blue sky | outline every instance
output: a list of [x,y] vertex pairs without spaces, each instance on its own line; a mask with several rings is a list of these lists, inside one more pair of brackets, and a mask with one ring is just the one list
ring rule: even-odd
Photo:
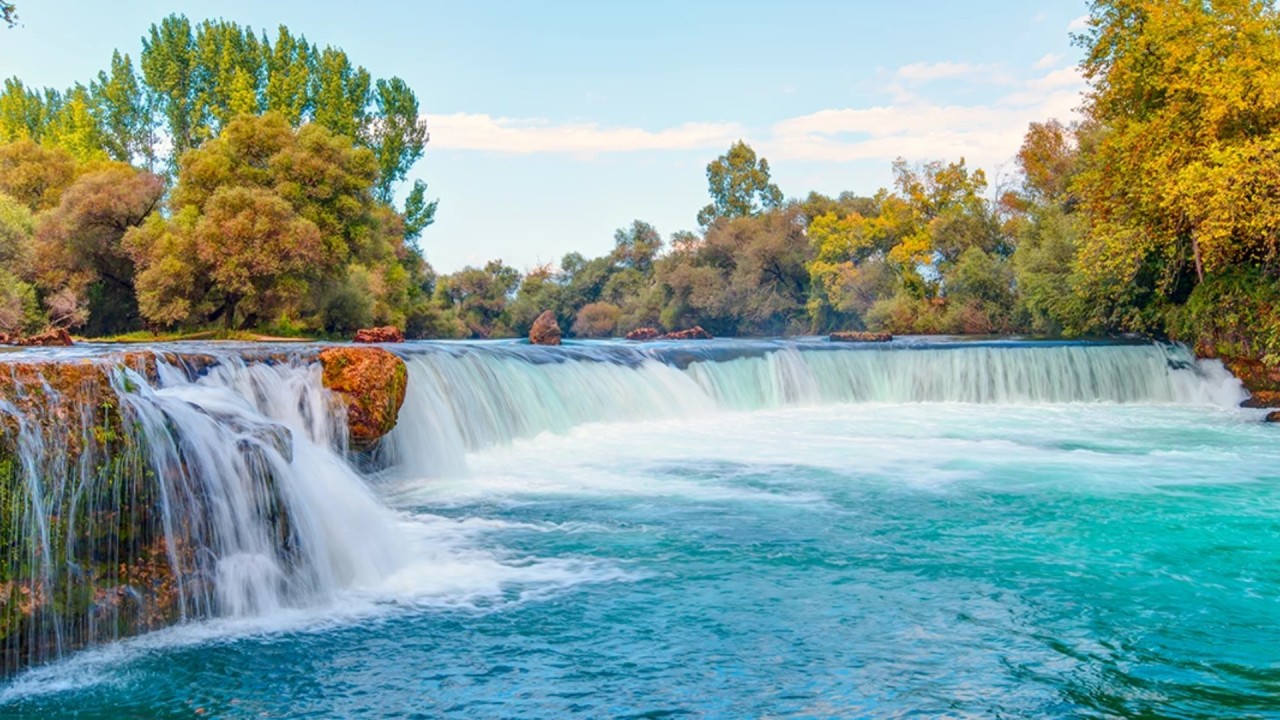
[[29,84],[63,87],[89,78],[106,65],[114,47],[137,56],[146,27],[173,11],[197,20],[216,16],[272,31],[282,22],[319,45],[339,45],[376,77],[401,76],[416,90],[428,119],[432,142],[414,172],[441,202],[437,223],[424,234],[423,247],[435,268],[445,272],[498,257],[523,270],[575,250],[594,256],[611,248],[613,231],[640,217],[665,233],[696,228],[696,213],[707,201],[704,165],[741,137],[770,160],[775,180],[788,196],[848,190],[868,195],[889,182],[891,160],[966,159],[995,178],[1006,175],[1027,122],[1055,117],[1069,120],[1082,88],[1068,29],[1080,29],[1085,0],[1032,3],[989,0],[978,2],[642,2],[330,2],[323,0],[185,2],[17,0],[22,27],[0,33],[0,76],[17,75]]

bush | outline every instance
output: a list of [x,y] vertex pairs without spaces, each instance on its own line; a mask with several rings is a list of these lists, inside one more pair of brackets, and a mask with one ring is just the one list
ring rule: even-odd
[[585,305],[578,312],[572,327],[572,331],[575,336],[593,338],[611,337],[616,329],[621,310],[611,303],[599,302]]

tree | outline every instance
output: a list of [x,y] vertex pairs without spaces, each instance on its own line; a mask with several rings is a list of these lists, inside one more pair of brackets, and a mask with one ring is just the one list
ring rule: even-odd
[[315,63],[313,50],[304,36],[294,37],[285,25],[280,25],[274,46],[269,46],[264,36],[262,43],[268,50],[266,61],[267,77],[265,93],[265,110],[281,113],[292,126],[299,126],[311,111],[310,85],[315,72]]
[[613,254],[615,261],[622,267],[636,270],[642,273],[650,273],[653,263],[663,246],[662,237],[652,225],[640,220],[635,220],[630,227],[619,229],[615,232],[615,248]]
[[366,138],[371,82],[370,74],[363,67],[353,66],[345,52],[332,47],[327,47],[319,53],[312,85],[313,93],[311,104],[314,113],[313,120],[336,134],[345,136],[357,142],[363,142]]
[[43,95],[34,89],[27,88],[17,77],[4,80],[4,92],[0,95],[0,142],[6,143],[24,139],[29,139],[38,142],[48,121],[48,109]]
[[185,16],[169,15],[158,25],[153,24],[144,38],[140,64],[148,90],[154,99],[155,106],[164,119],[164,129],[172,144],[171,162],[175,163],[184,151],[196,147],[207,136],[208,116],[207,108],[198,102],[196,95],[197,67],[195,40],[190,23]]
[[7,194],[33,211],[40,211],[57,205],[62,192],[74,180],[77,170],[74,158],[64,149],[40,146],[28,138],[17,142],[0,145],[0,193]]
[[222,300],[210,319],[221,317],[227,327],[251,327],[279,312],[282,307],[300,302],[307,280],[316,275],[322,263],[323,245],[319,231],[315,224],[297,215],[289,203],[270,191],[256,188],[231,187],[218,189],[209,200],[194,230],[195,253],[206,269]]
[[107,154],[114,160],[124,162],[140,159],[149,169],[154,161],[154,129],[151,113],[129,56],[116,51],[112,56],[110,72],[100,71],[96,80],[91,84],[92,110],[100,130],[99,140]]
[[1151,0],[1094,0],[1088,30],[1076,39],[1087,53],[1082,68],[1090,86],[1085,108],[1088,119],[1103,129],[1087,156],[1076,184],[1091,225],[1079,249],[1086,286],[1101,291],[1091,302],[1111,308],[1136,330],[1145,330],[1164,303],[1181,303],[1205,276],[1245,262],[1277,271],[1279,216],[1269,212],[1268,198],[1280,196],[1277,130],[1280,125],[1280,16],[1272,3],[1244,0],[1197,3],[1162,3]]
[[512,331],[506,321],[506,312],[521,279],[519,272],[497,260],[492,260],[482,268],[469,266],[451,275],[441,277],[436,284],[436,298],[447,308],[453,311],[465,325],[471,337],[488,337],[510,335]]
[[375,120],[369,127],[369,146],[374,153],[379,170],[374,193],[380,202],[392,203],[395,184],[405,179],[408,171],[422,156],[428,137],[426,121],[420,116],[417,98],[405,82],[398,77],[387,80],[377,80],[374,94]]
[[778,187],[770,182],[770,172],[767,160],[757,157],[753,149],[743,141],[737,141],[725,154],[708,164],[706,171],[712,203],[703,208],[698,215],[698,223],[705,228],[718,218],[744,217],[779,208],[784,197]]
[[137,321],[133,261],[122,242],[127,232],[142,223],[156,208],[163,191],[163,181],[158,176],[121,164],[109,164],[83,174],[62,193],[57,207],[39,215],[35,231],[36,272],[39,285],[51,294],[66,290],[87,306],[91,332],[107,333],[130,329]]
[[438,200],[426,201],[425,196],[427,184],[420,180],[415,180],[412,188],[406,199],[403,214],[405,221],[405,240],[412,242],[417,241],[420,237],[422,232],[434,222],[434,218],[438,205]]
[[63,96],[61,104],[51,115],[42,135],[42,142],[65,149],[79,162],[106,159],[106,154],[103,148],[103,133],[94,112],[94,105],[87,88],[78,84]]
[[14,3],[7,0],[0,0],[0,22],[4,23],[7,27],[12,28],[17,24],[18,18],[16,11],[16,7]]
[[572,326],[572,331],[575,336],[587,338],[603,338],[612,336],[617,326],[620,314],[620,308],[610,303],[602,302],[587,304],[578,310]]

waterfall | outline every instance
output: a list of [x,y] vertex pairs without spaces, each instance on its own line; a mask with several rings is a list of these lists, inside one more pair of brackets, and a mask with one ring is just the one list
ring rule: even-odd
[[869,402],[901,403],[942,402],[1016,404],[1085,402],[1152,403],[1234,406],[1247,396],[1238,381],[1217,362],[1196,361],[1182,346],[1147,344],[1035,343],[928,343],[852,346],[810,341],[713,341],[691,345],[598,343],[549,348],[512,344],[441,345],[406,346],[402,351],[410,370],[408,395],[397,426],[385,443],[393,462],[408,473],[435,476],[463,474],[466,453],[545,432],[562,433],[582,423],[670,418],[725,411],[748,411],[796,405]]
[[[69,651],[176,623],[210,617],[262,616],[287,608],[322,606],[345,590],[380,587],[416,562],[404,528],[351,464],[344,404],[324,389],[315,348],[266,353],[260,348],[126,354],[98,350],[36,351],[0,355],[0,667],[4,672],[61,657]],[[1233,406],[1246,394],[1219,363],[1197,361],[1181,346],[1070,343],[933,343],[850,346],[814,341],[763,340],[641,344],[590,341],[549,349],[517,343],[412,343],[394,347],[409,368],[408,392],[395,428],[376,450],[376,459],[412,477],[465,475],[468,454],[548,432],[565,433],[586,423],[663,420],[802,405],[842,403],[1152,403]]]
[[152,357],[148,373],[115,359],[0,362],[0,500],[1,621],[5,671],[61,657],[67,651],[197,617],[256,615],[323,602],[342,588],[378,582],[402,565],[404,544],[393,518],[343,457],[346,430],[342,409],[321,387],[318,366],[307,362],[248,363],[228,353],[198,374]]

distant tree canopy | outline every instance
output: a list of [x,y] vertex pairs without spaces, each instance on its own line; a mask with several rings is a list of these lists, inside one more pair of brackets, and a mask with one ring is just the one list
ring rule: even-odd
[[499,337],[525,334],[539,314],[550,309],[571,337],[610,337],[644,326],[673,330],[699,324],[718,335],[770,335],[866,328],[903,333],[1028,333],[1053,336],[1142,332],[1280,364],[1280,45],[1280,16],[1272,3],[1250,0],[1171,3],[1160,0],[1093,0],[1088,28],[1077,37],[1090,87],[1078,122],[1032,122],[1015,159],[1018,176],[995,192],[984,172],[960,159],[892,163],[892,184],[873,193],[817,194],[787,200],[772,179],[769,162],[740,140],[705,167],[710,202],[695,215],[699,232],[662,233],[638,219],[615,231],[609,251],[595,258],[576,253],[524,272],[498,260],[437,277],[417,247],[438,208],[420,181],[401,189],[429,140],[417,99],[401,79],[374,79],[336,47],[321,48],[282,27],[272,38],[223,20],[193,24],[176,14],[149,28],[136,70],[128,54],[116,53],[94,80],[62,91],[28,88],[14,77],[0,94],[0,332],[23,331],[49,322],[106,333],[134,327],[225,327],[342,334],[367,323],[401,323],[413,337]]
[[29,88],[16,78],[6,80],[0,96],[0,198],[8,263],[0,281],[0,332],[13,332],[51,321],[101,335],[144,326],[158,328],[221,326],[338,333],[376,322],[412,326],[422,333],[436,333],[441,313],[432,299],[434,276],[419,252],[416,240],[433,221],[437,205],[419,180],[408,190],[403,212],[391,207],[399,186],[423,154],[428,138],[415,93],[400,79],[375,80],[338,48],[316,46],[282,26],[273,39],[226,20],[193,23],[173,14],[148,29],[136,71],[129,53],[113,52],[109,66],[88,83],[61,90]]

